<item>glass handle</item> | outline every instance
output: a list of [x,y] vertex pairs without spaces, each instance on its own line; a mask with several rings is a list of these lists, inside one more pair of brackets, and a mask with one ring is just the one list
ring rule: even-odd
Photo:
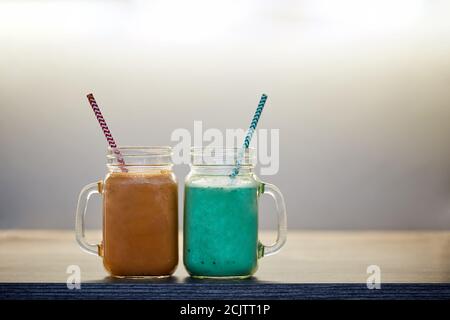
[[77,208],[76,213],[76,221],[75,228],[76,238],[77,242],[82,249],[91,254],[99,255],[98,246],[99,245],[91,244],[86,240],[85,233],[85,217],[87,209],[88,202],[92,194],[100,194],[101,190],[102,182],[99,182],[91,183],[85,186],[81,191],[78,200]]
[[268,246],[260,244],[260,257],[272,255],[278,253],[283,246],[286,242],[287,238],[287,215],[285,202],[282,194],[280,190],[274,185],[267,183],[263,183],[262,193],[270,195],[275,201],[278,220],[278,232],[276,242]]

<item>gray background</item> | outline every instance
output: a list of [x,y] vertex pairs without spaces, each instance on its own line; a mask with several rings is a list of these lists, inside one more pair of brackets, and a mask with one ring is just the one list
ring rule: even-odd
[[[118,143],[124,145],[168,145],[174,128],[193,129],[193,120],[203,120],[204,128],[242,128],[247,127],[261,92],[270,95],[259,128],[280,128],[280,170],[277,176],[261,177],[279,186],[286,197],[290,228],[337,229],[449,229],[450,223],[450,7],[443,1],[323,1],[93,1],[0,1],[0,228],[72,228],[78,193],[82,186],[105,175],[105,141],[84,96],[93,90]],[[273,203],[264,199],[260,225],[265,228],[274,227]],[[94,228],[101,226],[98,198],[90,209],[90,225]],[[182,182],[189,167],[180,165],[175,171]]]

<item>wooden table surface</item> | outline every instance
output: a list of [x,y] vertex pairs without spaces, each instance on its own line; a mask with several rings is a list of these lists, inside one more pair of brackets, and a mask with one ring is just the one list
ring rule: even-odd
[[[290,231],[286,245],[279,254],[261,259],[259,263],[259,269],[252,279],[237,281],[210,281],[194,280],[188,277],[181,262],[173,277],[165,280],[145,281],[112,280],[103,269],[101,258],[82,252],[77,245],[72,231],[16,230],[0,230],[0,298],[85,298],[193,298],[310,298],[316,295],[327,298],[382,297],[380,293],[371,293],[376,291],[399,298],[411,295],[430,297],[450,297],[450,231]],[[67,268],[71,265],[79,265],[83,290],[68,290],[66,286]],[[381,270],[382,290],[367,290],[367,267],[371,265],[378,265]],[[274,232],[260,232],[261,241],[269,243],[275,236]],[[92,232],[87,235],[94,241],[101,238],[100,232]]]

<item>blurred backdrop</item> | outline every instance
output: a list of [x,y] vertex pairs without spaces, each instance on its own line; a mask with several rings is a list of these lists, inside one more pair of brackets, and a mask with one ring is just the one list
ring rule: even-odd
[[[78,193],[82,186],[105,176],[106,143],[85,97],[90,91],[94,93],[119,145],[168,145],[173,128],[193,129],[193,120],[203,120],[204,128],[246,128],[261,93],[268,93],[269,99],[259,128],[280,128],[280,171],[276,176],[261,177],[279,186],[286,196],[289,228],[330,229],[449,229],[450,222],[450,2],[434,0],[189,0],[85,0],[3,1],[0,8],[0,228],[72,228]],[[260,221],[263,228],[273,228],[275,221],[271,202],[265,199]],[[96,199],[89,211],[91,228],[101,227],[100,200]],[[188,166],[178,166],[176,172],[181,182],[188,171]]]

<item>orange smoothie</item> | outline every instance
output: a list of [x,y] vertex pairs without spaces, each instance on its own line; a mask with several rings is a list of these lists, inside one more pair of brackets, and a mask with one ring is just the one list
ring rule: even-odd
[[105,269],[113,276],[124,277],[169,276],[174,272],[178,263],[178,221],[177,184],[172,173],[162,171],[157,173],[139,172],[115,172],[108,175],[103,186],[103,240],[101,252]]

